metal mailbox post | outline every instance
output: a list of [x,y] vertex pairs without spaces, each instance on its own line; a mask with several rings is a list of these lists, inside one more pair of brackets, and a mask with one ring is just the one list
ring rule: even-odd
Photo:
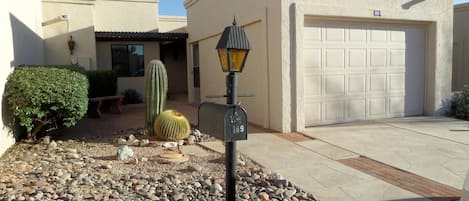
[[216,138],[225,142],[231,142],[241,140],[247,140],[247,115],[245,109],[238,105],[227,105],[208,102],[202,103],[199,107],[199,112],[198,117],[199,121],[198,126],[200,131],[207,134],[211,135]]

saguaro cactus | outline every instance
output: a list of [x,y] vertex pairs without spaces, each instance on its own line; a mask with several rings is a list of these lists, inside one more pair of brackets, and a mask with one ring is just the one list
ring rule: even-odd
[[152,60],[148,66],[145,73],[146,81],[146,128],[150,135],[154,135],[153,122],[154,124],[155,119],[164,109],[166,101],[168,88],[167,73],[164,65],[161,61],[157,60]]

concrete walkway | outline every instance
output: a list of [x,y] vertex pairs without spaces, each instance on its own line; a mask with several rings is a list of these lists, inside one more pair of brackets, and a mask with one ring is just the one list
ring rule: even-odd
[[[405,190],[390,184],[364,173],[344,165],[333,159],[343,159],[358,156],[355,154],[317,140],[312,141],[294,142],[289,141],[277,135],[256,133],[258,134],[249,134],[249,139],[238,143],[238,151],[242,152],[261,165],[275,172],[279,173],[294,184],[299,186],[303,189],[316,195],[320,200],[327,201],[340,201],[351,200],[362,201],[395,200],[418,201],[428,200],[416,194]],[[224,145],[220,142],[205,142],[201,145],[219,152],[224,152]]]
[[304,133],[310,136],[359,154],[386,164],[453,187],[457,189],[461,189],[463,185],[465,176],[469,168],[469,122],[441,117],[418,117],[416,118],[402,118],[370,122],[335,125],[308,128]]

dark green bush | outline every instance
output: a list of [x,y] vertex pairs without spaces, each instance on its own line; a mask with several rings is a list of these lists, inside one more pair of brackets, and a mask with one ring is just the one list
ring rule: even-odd
[[87,95],[88,83],[86,76],[77,72],[65,69],[45,67],[22,67],[16,69],[8,78],[4,95],[14,116],[18,119],[20,125],[26,127],[29,138],[35,138],[39,133],[65,127],[70,127],[74,125],[86,114],[88,103],[88,99]]
[[116,95],[117,87],[117,73],[114,71],[87,71],[88,78],[90,85],[89,92],[89,96],[90,98],[106,96],[112,96]]
[[451,107],[450,115],[460,119],[469,120],[469,86],[465,85],[461,92],[457,92],[453,95]]
[[127,89],[121,94],[124,96],[123,103],[126,104],[135,104],[142,103],[142,99],[140,93],[139,93],[134,89]]

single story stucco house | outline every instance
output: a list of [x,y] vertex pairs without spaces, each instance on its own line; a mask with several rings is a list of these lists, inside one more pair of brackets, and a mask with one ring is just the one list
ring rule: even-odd
[[469,44],[469,27],[467,22],[469,21],[469,3],[463,3],[465,4],[454,5],[454,31],[453,56],[453,90],[457,91],[462,89],[464,85],[469,85],[469,57],[467,56],[468,52]]
[[186,0],[184,4],[187,10],[188,52],[189,83],[189,97],[192,102],[207,101],[206,95],[224,94],[224,75],[220,68],[215,46],[225,26],[230,26],[235,15],[239,25],[244,26],[252,47],[244,72],[240,74],[239,93],[254,93],[257,97],[241,98],[241,103],[248,111],[249,121],[260,126],[284,132],[302,131],[305,127],[362,120],[421,115],[440,115],[444,113],[451,96],[452,57],[453,2],[449,0],[395,0],[391,1],[347,0],[317,0],[313,1],[297,0],[266,0],[262,1],[240,0]]

